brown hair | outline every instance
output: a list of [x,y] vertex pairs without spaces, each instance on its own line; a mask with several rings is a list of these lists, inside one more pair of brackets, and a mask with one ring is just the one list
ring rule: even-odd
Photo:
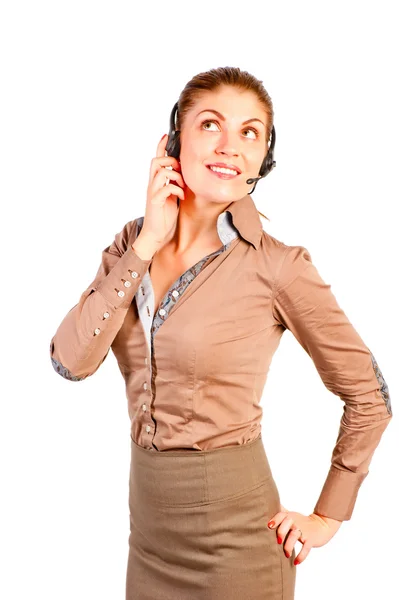
[[[240,90],[253,92],[263,106],[267,116],[266,129],[266,139],[268,144],[274,121],[274,113],[272,101],[262,82],[246,71],[242,71],[239,67],[219,67],[196,75],[186,84],[179,97],[178,102],[178,109],[176,119],[176,129],[180,130],[185,119],[187,112],[191,110],[203,92],[215,91],[222,86],[233,86]],[[262,212],[258,211],[260,215],[269,220]]]

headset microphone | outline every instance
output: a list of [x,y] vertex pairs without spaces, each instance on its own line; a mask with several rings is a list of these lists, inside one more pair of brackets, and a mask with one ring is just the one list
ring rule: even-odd
[[[271,131],[271,139],[268,151],[262,162],[259,172],[259,176],[247,179],[245,183],[249,184],[256,183],[250,192],[247,193],[250,194],[254,191],[257,184],[260,179],[268,175],[271,170],[277,165],[273,155],[276,137],[274,124]],[[170,126],[167,145],[166,146],[166,151],[168,156],[172,156],[178,159],[180,154],[180,131],[175,129],[175,115],[178,109],[178,102],[176,102],[171,112],[170,119]]]
[[246,182],[247,184],[251,184],[258,180],[262,178],[262,176],[257,176],[259,177],[250,178],[246,180]]

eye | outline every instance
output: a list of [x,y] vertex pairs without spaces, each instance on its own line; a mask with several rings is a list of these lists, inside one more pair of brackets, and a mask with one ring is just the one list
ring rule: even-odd
[[[245,131],[251,131],[254,133],[255,137],[251,139],[256,139],[259,137],[260,133],[254,128],[251,127],[244,130]],[[215,120],[204,120],[206,121],[202,121],[201,126],[202,127],[207,124],[209,123],[213,124],[217,124]],[[249,136],[244,136],[247,137]],[[252,138],[248,138],[250,139]]]
[[216,124],[216,122],[212,120],[206,120],[201,123],[201,127],[206,124],[211,123]]
[[255,138],[256,140],[259,136],[259,132],[254,128],[251,127],[246,130],[247,131],[251,131],[255,134]]

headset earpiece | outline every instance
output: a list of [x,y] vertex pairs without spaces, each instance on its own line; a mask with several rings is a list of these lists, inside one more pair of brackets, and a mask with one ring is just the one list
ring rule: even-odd
[[263,177],[267,176],[270,172],[276,165],[276,161],[274,159],[274,149],[276,137],[274,124],[271,133],[271,140],[267,155],[265,157],[262,162],[259,173],[260,176]]
[[170,125],[168,137],[168,141],[166,147],[167,154],[179,160],[180,152],[180,131],[176,131],[175,116],[178,106],[178,102],[176,102],[172,110],[170,117]]

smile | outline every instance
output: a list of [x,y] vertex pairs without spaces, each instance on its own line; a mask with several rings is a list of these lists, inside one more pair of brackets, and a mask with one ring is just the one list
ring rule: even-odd
[[207,166],[208,170],[212,173],[218,177],[222,179],[230,179],[234,178],[238,176],[237,172],[231,169],[217,167],[211,166]]

